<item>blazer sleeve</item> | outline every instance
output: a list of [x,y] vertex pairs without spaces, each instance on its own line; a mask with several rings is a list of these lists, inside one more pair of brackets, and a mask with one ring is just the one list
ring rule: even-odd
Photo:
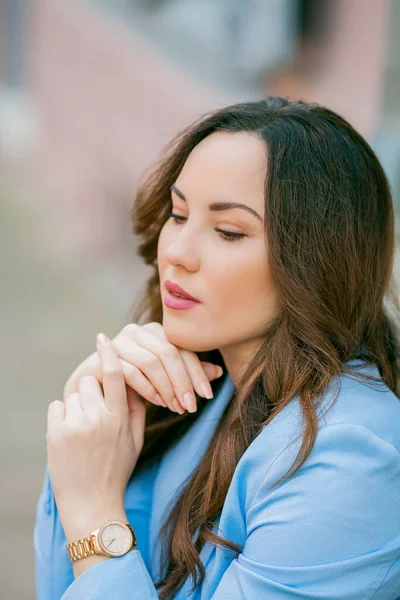
[[[151,581],[151,560],[149,544],[149,529],[152,488],[157,468],[156,464],[136,474],[128,487],[125,497],[125,507],[129,522],[134,527],[139,549],[130,552],[122,557],[110,559],[90,568],[74,580],[73,568],[66,549],[67,540],[60,520],[49,476],[48,468],[46,464],[43,484],[36,508],[36,516],[33,533],[36,593],[37,600],[54,600],[80,598],[87,600],[98,600],[102,598],[129,598],[134,600],[130,587],[142,577],[143,581],[141,600],[154,597],[147,592],[153,588],[152,593],[156,593]],[[108,585],[114,586],[114,591],[103,596]],[[84,592],[88,583],[90,590]],[[120,582],[116,583],[120,577]]]
[[78,576],[71,584],[62,596],[60,600],[108,600],[158,600],[159,596],[144,561],[140,550],[136,549],[120,557],[116,557],[106,560],[91,567]]
[[319,600],[365,600],[369,599],[392,600],[400,598],[400,455],[396,448],[363,426],[342,423],[323,426],[318,434],[311,455],[294,476],[271,490],[268,485],[278,478],[267,473],[246,514],[247,528],[246,540],[241,554],[230,563],[212,597],[213,600],[241,600],[245,598],[264,598],[270,600],[308,599]]
[[35,573],[36,595],[37,600],[54,600],[59,598],[74,578],[72,564],[63,549],[63,544],[65,538],[58,515],[55,501],[51,486],[47,465],[46,465],[42,489],[36,507],[36,517],[33,532],[33,540]]

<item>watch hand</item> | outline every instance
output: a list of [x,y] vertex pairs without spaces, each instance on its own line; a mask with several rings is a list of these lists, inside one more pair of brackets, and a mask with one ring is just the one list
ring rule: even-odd
[[113,542],[114,541],[115,541],[116,538],[113,538],[108,546],[109,548]]

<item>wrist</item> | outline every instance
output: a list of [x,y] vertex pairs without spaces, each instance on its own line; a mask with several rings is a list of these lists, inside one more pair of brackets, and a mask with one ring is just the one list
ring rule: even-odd
[[64,532],[68,543],[72,542],[87,536],[93,531],[100,528],[106,520],[117,520],[125,523],[129,523],[124,507],[113,504],[105,506],[100,509],[92,510],[90,506],[86,509],[81,511],[77,510],[74,515],[69,518],[64,518],[62,521]]

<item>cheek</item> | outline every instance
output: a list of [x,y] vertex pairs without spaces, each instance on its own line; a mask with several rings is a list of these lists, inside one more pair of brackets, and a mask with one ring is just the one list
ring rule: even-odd
[[219,309],[222,306],[229,306],[230,311],[243,311],[247,308],[252,310],[265,305],[266,296],[270,294],[272,290],[272,283],[269,276],[268,265],[264,253],[249,252],[241,256],[237,255],[229,261],[225,261],[217,267],[215,261],[213,268],[213,286],[209,287],[219,291],[215,296]]

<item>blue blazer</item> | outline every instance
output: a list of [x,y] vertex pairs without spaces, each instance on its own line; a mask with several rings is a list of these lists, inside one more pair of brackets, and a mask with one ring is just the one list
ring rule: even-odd
[[[341,390],[338,400],[324,417],[319,410],[319,431],[311,454],[296,475],[270,491],[269,485],[285,473],[291,465],[300,447],[302,426],[299,398],[295,397],[252,442],[237,465],[222,511],[213,531],[243,546],[243,552],[235,559],[229,550],[206,543],[200,553],[207,575],[193,593],[189,592],[192,582],[190,577],[175,596],[176,600],[305,600],[395,600],[400,598],[400,400],[384,385],[377,389],[344,375],[331,382],[325,401],[330,399],[336,382]],[[75,579],[46,467],[43,487],[37,505],[33,537],[34,544],[37,600],[156,600],[158,595],[153,583],[160,575],[159,530],[180,487],[198,463],[235,388],[230,376],[226,374],[219,391],[183,438],[150,467],[134,475],[126,491],[125,505],[128,518],[136,533],[139,547],[121,557],[111,558],[91,567]],[[376,366],[352,361],[356,367],[378,375]]]

